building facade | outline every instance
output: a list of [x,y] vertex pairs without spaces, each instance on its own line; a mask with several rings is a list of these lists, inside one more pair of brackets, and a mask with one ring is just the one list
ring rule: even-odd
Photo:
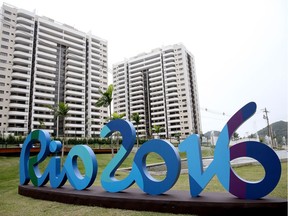
[[[182,44],[177,44],[152,50],[150,53],[144,53],[113,65],[113,82],[114,86],[113,105],[114,111],[120,114],[124,113],[127,119],[133,122],[132,115],[137,112],[140,116],[140,123],[138,126],[138,134],[142,137],[148,137],[152,135],[168,138],[180,136],[184,138],[193,133],[201,134],[201,126],[199,102],[195,68],[194,57]],[[156,135],[156,127],[163,129]]]
[[[98,136],[108,114],[107,107],[95,107],[95,103],[101,96],[99,90],[105,91],[108,85],[107,62],[107,41],[88,33],[84,33],[68,25],[59,23],[49,18],[39,16],[34,13],[14,7],[4,3],[1,9],[0,42],[1,49],[0,54],[0,126],[2,134],[27,135],[30,131],[41,128],[45,129],[54,136],[63,136],[64,132],[66,137],[73,137]],[[56,107],[61,102],[67,104],[70,109],[64,123],[62,118],[55,118],[48,106]]]

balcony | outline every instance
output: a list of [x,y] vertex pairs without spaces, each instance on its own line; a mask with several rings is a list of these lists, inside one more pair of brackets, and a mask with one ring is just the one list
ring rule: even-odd
[[20,36],[27,38],[33,38],[33,31],[28,30],[22,27],[20,28],[18,25],[16,28],[15,35]]
[[50,60],[45,57],[44,58],[40,56],[39,55],[36,59],[38,65],[42,65],[44,66],[51,67],[55,68],[56,66],[56,61],[52,60]]
[[17,72],[12,72],[11,76],[12,78],[16,78],[23,79],[24,78],[28,80],[26,81],[30,80],[30,77],[32,77],[28,74]]
[[32,47],[25,45],[19,44],[15,44],[14,47],[15,50],[18,50],[30,53],[32,52]]
[[36,86],[34,86],[36,90],[39,90],[53,92],[54,94],[55,88],[54,87],[50,87],[37,84],[34,85]]
[[15,44],[22,44],[29,47],[32,47],[33,41],[29,39],[23,37],[17,36],[15,38]]
[[84,97],[85,93],[76,91],[68,90],[65,91],[65,92],[67,96],[80,96]]
[[29,108],[28,101],[27,99],[27,104],[24,104],[20,103],[22,104],[16,103],[10,103],[9,106],[10,108],[14,107],[12,108],[18,108],[20,105],[22,109],[23,108],[28,109]]
[[84,36],[83,39],[81,39],[71,36],[67,34],[64,35],[64,40],[66,40],[79,45],[84,46],[86,42],[84,39]]
[[70,53],[73,54],[78,55],[84,58],[85,54],[85,50],[81,49],[73,48],[74,47],[69,47],[67,50],[70,55]]
[[73,110],[69,110],[69,115],[74,115],[72,114],[77,115],[83,115],[84,116],[85,115],[85,111],[79,111]]
[[72,71],[78,73],[80,73],[84,75],[85,71],[85,69],[81,67],[71,66],[73,65],[69,65],[65,68],[67,68],[67,70]]
[[29,87],[30,86],[30,82],[28,81],[15,80],[11,80],[11,86],[14,85],[19,85]]
[[19,50],[15,50],[17,51],[14,51],[14,57],[21,57],[27,59],[28,58],[32,58],[32,53],[27,52],[29,53],[25,52],[27,51],[24,52]]
[[86,87],[82,86],[73,84],[68,83],[70,84],[66,84],[65,86],[67,90],[76,90],[80,92],[84,92],[85,88]]
[[[23,111],[10,111],[8,112],[9,116],[11,115],[14,116],[27,116],[27,112]],[[8,121],[9,123],[13,123],[10,121],[13,121],[17,123],[18,122],[20,122],[18,121],[22,119],[11,119],[11,117]]]
[[84,103],[85,99],[84,101],[84,98],[79,98],[67,96],[66,99],[67,102],[75,102]]
[[150,79],[150,85],[149,85],[151,89],[153,86],[158,86],[158,85],[162,86],[162,79],[158,79],[152,82]]
[[35,99],[34,98],[33,102],[38,104],[42,104],[44,106],[48,105],[52,105],[53,106],[54,105],[54,101],[45,100]]
[[152,91],[163,90],[163,86],[162,85],[158,85],[160,86],[150,87],[150,91]]
[[163,94],[161,95],[156,95],[152,97],[151,96],[151,101],[156,100],[158,100],[163,99],[164,95]]
[[38,46],[38,52],[39,50],[42,51],[44,50],[46,52],[47,50],[47,53],[57,54],[58,46],[57,48],[57,43],[52,42],[48,40],[42,39],[41,38],[40,43],[39,41],[37,48]]
[[56,76],[54,75],[56,74],[41,71],[37,71],[36,73],[37,77],[40,77],[47,78],[51,80],[51,79],[55,79]]
[[160,101],[151,102],[151,106],[155,106],[161,104],[163,104],[165,102],[162,100]]
[[48,85],[48,84],[52,86],[56,85],[55,84],[55,81],[53,80],[44,79],[36,77],[35,80],[37,84],[41,84]]
[[36,65],[38,66],[36,66],[38,70],[39,70],[47,72],[55,73],[56,69],[57,68],[42,65],[38,64]]
[[77,67],[84,68],[85,67],[85,63],[81,61],[79,61],[72,59],[68,59],[67,62],[68,65],[73,65]]
[[[70,59],[72,59],[78,61],[85,61],[85,57],[84,56],[72,54],[70,52],[67,54],[67,58]],[[69,51],[69,48],[68,49]]]
[[35,118],[48,119],[53,120],[54,118],[54,116],[53,115],[41,114],[35,114],[34,112],[33,117]]
[[84,80],[85,79],[85,75],[84,74],[71,71],[68,70],[66,73],[67,76],[75,78],[81,78],[81,81],[83,79]]
[[83,85],[84,87],[85,81],[81,79],[76,79],[72,77],[67,76],[66,81],[68,83],[73,83],[79,85]]
[[14,66],[16,64],[25,65],[29,66],[28,65],[30,66],[31,65],[31,61],[26,59],[20,58],[14,58],[13,61]]
[[48,98],[50,100],[55,98],[55,95],[52,93],[48,94],[48,93],[39,92],[35,91],[34,94],[35,96],[39,96],[44,98]]

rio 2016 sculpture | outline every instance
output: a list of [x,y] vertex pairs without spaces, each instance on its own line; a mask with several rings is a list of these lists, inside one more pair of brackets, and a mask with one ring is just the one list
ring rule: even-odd
[[[230,138],[239,126],[253,115],[256,110],[256,105],[253,101],[244,106],[234,114],[223,128],[216,143],[214,158],[208,168],[203,172],[201,149],[199,135],[192,134],[179,144],[179,151],[186,152],[187,156],[190,188],[190,193],[192,197],[196,197],[201,193],[212,178],[216,175],[223,187],[229,192],[239,198],[244,199],[258,199],[267,195],[277,186],[281,175],[281,164],[279,158],[273,149],[262,143],[253,141],[241,142],[229,147]],[[173,187],[179,176],[181,168],[179,153],[173,145],[166,141],[158,139],[153,139],[146,142],[139,148],[135,155],[130,173],[126,178],[119,180],[115,177],[116,171],[130,153],[134,145],[136,138],[135,130],[133,126],[129,121],[119,119],[111,121],[104,126],[101,131],[101,137],[110,137],[116,130],[121,133],[123,140],[120,149],[104,169],[101,178],[101,184],[104,189],[109,192],[119,192],[128,188],[135,182],[143,192],[152,195],[158,195],[164,193]],[[76,145],[69,152],[62,169],[60,165],[61,160],[59,156],[55,156],[51,157],[49,163],[42,174],[37,166],[46,159],[50,154],[60,152],[62,144],[58,141],[51,140],[49,134],[44,130],[35,130],[28,135],[23,145],[20,157],[20,185],[27,185],[31,179],[32,184],[39,187],[44,185],[49,181],[52,188],[58,188],[64,185],[67,179],[76,190],[82,190],[91,186],[96,179],[98,167],[96,157],[91,148],[85,145]],[[230,161],[240,157],[248,157],[253,158],[262,164],[266,174],[262,180],[255,182],[246,181],[238,176],[231,167]],[[167,171],[166,178],[160,181],[152,177],[147,170],[146,165],[146,157],[150,152],[154,152],[160,155],[166,163]],[[40,142],[41,149],[38,155],[30,158],[30,150],[35,142]],[[77,166],[77,162],[78,156],[83,162],[85,170],[85,175],[81,174]]]

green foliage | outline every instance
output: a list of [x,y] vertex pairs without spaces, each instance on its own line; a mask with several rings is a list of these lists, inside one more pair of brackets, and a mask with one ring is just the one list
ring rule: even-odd
[[116,112],[115,111],[112,115],[112,120],[121,119],[126,115],[124,113],[120,114],[119,114]]
[[26,137],[18,136],[14,136],[11,134],[10,133],[8,137],[0,137],[0,144],[11,145],[17,145],[17,146],[22,143],[23,143]]
[[[70,146],[81,144],[96,145],[100,145],[109,144],[109,139],[107,138],[92,138],[92,137],[88,139],[86,138],[73,138],[65,139],[66,144]],[[64,139],[60,137],[55,137],[54,140],[57,140],[63,143]]]
[[64,102],[60,102],[58,105],[58,109],[56,111],[56,115],[62,117],[66,118],[65,117],[67,116],[70,109],[67,103],[66,105]]
[[[287,140],[288,122],[286,121],[278,121],[271,124],[270,125],[271,129],[272,127],[273,138],[276,138],[279,145],[280,144],[282,143],[282,138],[285,137],[287,142],[288,138]],[[268,131],[267,127],[265,127],[257,132],[257,133],[261,139],[262,137],[264,141],[266,135],[268,135]]]
[[140,122],[141,118],[138,112],[137,113],[133,113],[132,115],[132,119],[135,123],[137,126]]
[[43,120],[39,120],[39,129],[45,129],[46,127],[46,126]]
[[153,125],[153,130],[158,136],[160,132],[163,131],[163,127],[162,127],[159,125]]
[[109,116],[111,119],[111,103],[113,99],[113,88],[114,90],[113,84],[111,84],[107,87],[109,88],[104,92],[103,93],[100,89],[99,91],[102,96],[99,99],[95,104],[96,107],[108,107],[109,105]]
[[233,133],[233,138],[234,140],[238,140],[239,138],[239,134],[236,132]]
[[50,109],[52,112],[55,118],[60,117],[66,118],[65,117],[67,116],[70,109],[67,103],[66,105],[64,102],[60,102],[59,104],[56,104],[56,106],[47,105],[46,107]]

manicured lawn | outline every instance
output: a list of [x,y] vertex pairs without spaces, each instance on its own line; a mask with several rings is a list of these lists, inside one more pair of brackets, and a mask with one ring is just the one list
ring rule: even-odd
[[[111,209],[96,207],[83,206],[64,204],[55,202],[38,200],[23,196],[18,194],[19,176],[19,157],[0,157],[0,215],[20,215],[54,215],[71,215],[69,216],[78,215],[97,215],[106,216],[110,215],[125,216],[150,216],[148,215],[158,216],[171,215],[171,214],[148,212],[143,212],[115,209]],[[253,181],[256,180],[260,180],[259,177],[263,177],[264,173],[262,166],[254,165],[245,166],[234,168],[238,175],[245,179]],[[282,162],[282,173],[280,181],[274,191],[268,196],[287,199],[287,162]],[[110,154],[105,154],[101,155],[97,155],[98,167],[98,174],[94,185],[100,186],[100,181],[99,181],[103,168],[107,165],[111,158]],[[172,189],[179,190],[186,190],[189,194],[189,189],[188,174],[182,174]],[[222,186],[218,181],[216,177],[214,177],[207,186],[204,191],[225,191]],[[147,163],[158,162],[163,162],[156,154],[148,157]],[[120,167],[130,167],[133,156],[132,153],[124,162],[124,164]],[[120,172],[116,176],[120,178],[127,174]],[[44,169],[45,165],[44,163],[42,168]],[[137,185],[133,185],[133,187],[137,187]]]

